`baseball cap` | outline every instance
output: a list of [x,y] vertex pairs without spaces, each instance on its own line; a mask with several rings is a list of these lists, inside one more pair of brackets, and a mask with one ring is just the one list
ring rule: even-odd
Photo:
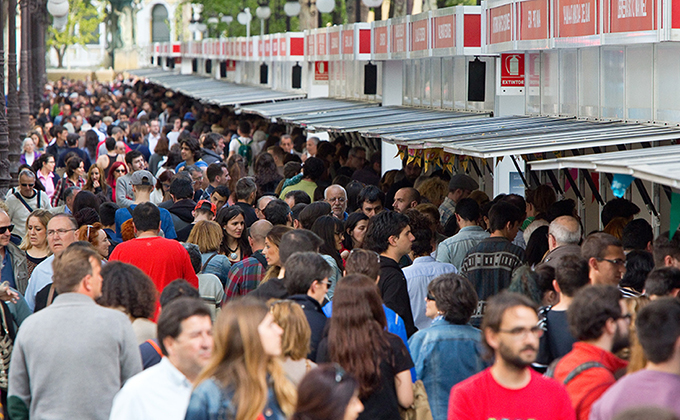
[[216,205],[212,203],[208,200],[200,200],[197,204],[194,209],[194,211],[201,210],[205,210],[210,211],[215,215],[217,210],[216,209]]
[[155,186],[156,180],[152,174],[148,171],[144,170],[140,170],[135,172],[131,175],[131,184],[136,186],[142,185]]

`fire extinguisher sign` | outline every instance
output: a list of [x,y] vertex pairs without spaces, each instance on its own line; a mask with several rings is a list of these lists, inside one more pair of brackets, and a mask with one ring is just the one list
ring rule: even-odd
[[524,54],[501,54],[501,87],[525,87],[525,59]]

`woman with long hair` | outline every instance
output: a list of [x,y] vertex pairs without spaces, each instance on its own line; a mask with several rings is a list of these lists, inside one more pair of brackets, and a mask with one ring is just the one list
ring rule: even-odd
[[37,177],[36,188],[41,189],[45,192],[51,201],[55,193],[55,188],[58,182],[59,178],[54,172],[56,161],[54,156],[48,153],[45,153],[35,160],[32,166],[32,168]]
[[97,165],[91,165],[86,177],[86,182],[83,190],[91,192],[96,195],[102,195],[108,198],[110,194],[109,193],[109,188],[104,178],[100,169]]
[[245,226],[245,216],[243,210],[239,206],[224,207],[218,211],[216,218],[216,222],[223,228],[223,238],[220,247],[220,252],[228,257],[232,264],[250,256],[252,251],[247,239],[247,230]]
[[336,364],[325,364],[311,371],[303,378],[298,387],[298,399],[295,412],[290,420],[356,420],[364,408],[358,396],[359,390],[359,384],[353,376]]
[[330,300],[333,296],[336,283],[342,276],[342,268],[344,268],[344,263],[340,253],[342,246],[343,225],[340,220],[333,216],[326,215],[318,218],[311,227],[311,231],[320,237],[323,241],[319,251],[321,255],[333,269],[333,274],[329,279],[331,286],[328,291],[327,295]]
[[[35,267],[51,255],[47,240],[47,225],[52,216],[50,211],[42,209],[37,209],[30,214],[26,221],[26,234],[20,245],[20,249],[26,253],[27,265],[27,278],[30,277]],[[19,291],[23,294],[27,285],[21,285],[17,284]]]
[[150,196],[150,201],[155,204],[159,204],[166,201],[173,200],[169,192],[170,185],[175,175],[174,170],[170,169],[166,169],[159,174],[157,178],[157,182],[155,187],[153,191]]
[[271,154],[265,152],[258,156],[255,162],[254,169],[255,179],[258,189],[258,197],[263,195],[274,194],[275,190],[282,178],[278,171],[274,159]]
[[211,419],[238,420],[252,420],[266,414],[268,420],[284,420],[293,413],[296,397],[295,386],[286,378],[280,363],[282,329],[275,323],[274,318],[264,303],[253,299],[245,298],[229,301],[220,313],[213,329],[214,348],[211,360],[199,376],[196,387],[192,393],[185,418],[187,420]]
[[166,134],[162,133],[157,143],[153,153],[150,157],[149,162],[149,170],[155,177],[160,167],[166,162],[169,152],[169,142],[167,138]]
[[97,147],[99,143],[99,137],[95,131],[91,129],[85,133],[85,145],[84,149],[87,154],[91,162],[95,162],[98,158],[98,154]]
[[369,217],[362,212],[353,212],[355,213],[350,213],[345,222],[343,233],[343,248],[350,251],[356,248],[361,248],[368,224]]
[[31,132],[29,133],[29,137],[33,139],[35,146],[36,150],[40,153],[44,153],[46,145],[44,137],[42,134],[42,126],[35,126]]
[[188,237],[187,242],[197,245],[201,254],[201,273],[216,275],[220,280],[223,286],[227,283],[229,271],[231,267],[231,263],[227,257],[219,252],[223,239],[222,229],[218,223],[211,221],[202,220],[195,223]]
[[21,164],[32,165],[35,161],[41,154],[36,150],[35,141],[30,137],[28,137],[23,140],[22,145],[22,153],[20,156],[19,163]]
[[289,231],[293,230],[292,228],[285,226],[277,225],[271,229],[265,238],[265,243],[262,252],[267,261],[268,268],[261,282],[262,284],[272,278],[277,278],[281,270],[282,264],[279,257],[279,246],[282,236]]
[[310,351],[311,335],[311,329],[301,305],[291,300],[277,300],[271,303],[270,310],[277,324],[283,329],[282,342],[282,365],[287,378],[297,386],[305,375],[318,365],[306,358]]
[[333,302],[333,311],[327,337],[321,341],[317,355],[317,363],[336,362],[359,381],[359,397],[366,408],[359,418],[369,420],[390,420],[399,418],[399,407],[409,407],[413,402],[413,390],[410,370],[414,365],[405,345],[399,337],[386,331],[386,320],[376,283],[366,276],[357,274],[344,277],[338,284]]
[[85,184],[85,172],[83,160],[79,156],[74,156],[67,159],[65,163],[66,167],[66,173],[64,177],[59,179],[55,188],[55,193],[51,200],[52,207],[56,207],[64,203],[63,198],[63,194],[69,187],[78,187],[82,189]]
[[109,186],[110,186],[111,190],[111,198],[115,203],[116,191],[116,182],[118,178],[126,174],[127,174],[127,165],[123,162],[114,162],[111,167],[106,181]]
[[245,162],[244,157],[238,154],[235,154],[227,159],[227,165],[228,173],[230,176],[230,180],[227,185],[232,194],[228,201],[229,205],[231,205],[236,202],[235,196],[236,188],[236,182],[243,177],[247,176],[248,173],[245,167]]
[[79,228],[76,233],[77,240],[89,242],[95,249],[99,253],[102,260],[108,260],[110,243],[101,223],[97,222],[90,225],[84,225]]

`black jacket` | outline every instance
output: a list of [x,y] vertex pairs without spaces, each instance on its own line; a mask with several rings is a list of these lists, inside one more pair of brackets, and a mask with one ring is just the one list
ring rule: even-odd
[[307,295],[298,294],[290,297],[289,299],[294,301],[300,305],[303,310],[311,329],[311,333],[310,352],[307,357],[309,359],[316,362],[317,351],[321,340],[323,336],[324,329],[326,325],[327,319],[319,302],[313,298]]
[[178,201],[173,204],[168,209],[172,217],[174,225],[176,232],[184,228],[193,222],[194,218],[192,212],[197,204],[192,200],[188,199],[184,199]]
[[284,299],[288,297],[288,293],[282,279],[276,278],[272,278],[264,283],[262,283],[253,291],[248,294],[248,296],[257,298],[266,301],[270,299]]
[[248,229],[254,222],[258,220],[258,218],[253,206],[243,202],[238,202],[233,205],[239,206],[245,213],[245,224]]
[[384,304],[388,307],[393,310],[403,319],[407,334],[409,337],[417,331],[414,322],[406,280],[403,272],[396,261],[384,256],[380,256],[380,263],[381,267],[380,274],[380,278],[378,285]]

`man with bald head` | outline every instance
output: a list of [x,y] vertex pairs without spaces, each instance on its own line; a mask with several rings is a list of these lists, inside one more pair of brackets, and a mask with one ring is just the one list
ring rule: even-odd
[[60,213],[53,216],[49,222],[47,228],[47,239],[49,247],[53,255],[50,256],[38,265],[34,270],[30,278],[24,295],[29,308],[33,311],[35,308],[35,298],[38,292],[52,283],[53,268],[52,263],[55,257],[59,255],[72,243],[76,241],[76,231],[78,226],[76,220],[71,216],[64,213]]
[[238,296],[243,296],[256,289],[263,278],[268,267],[266,258],[262,252],[266,236],[268,235],[273,226],[268,220],[258,220],[250,226],[248,239],[253,252],[251,256],[233,264],[228,274],[228,278],[225,290],[225,300]]
[[406,187],[400,189],[395,193],[393,207],[394,211],[401,213],[405,212],[407,209],[416,207],[420,203],[421,197],[419,192],[414,188],[410,187]]
[[0,272],[2,280],[9,282],[10,287],[19,290],[22,294],[27,287],[28,277],[26,254],[10,241],[11,235],[14,226],[11,222],[10,217],[4,210],[0,210],[0,246],[1,268]]
[[346,220],[348,214],[346,213],[347,203],[347,195],[346,191],[341,185],[333,184],[325,189],[324,193],[324,197],[325,201],[331,205],[332,215],[342,221]]
[[257,200],[255,211],[257,215],[258,219],[262,220],[265,219],[264,210],[269,202],[270,202],[275,199],[276,199],[276,197],[271,195],[264,195]]
[[551,222],[549,226],[548,240],[549,246],[549,252],[543,258],[541,263],[555,268],[560,258],[566,255],[572,255],[581,256],[581,249],[580,244],[582,232],[580,223],[574,216],[560,216]]

